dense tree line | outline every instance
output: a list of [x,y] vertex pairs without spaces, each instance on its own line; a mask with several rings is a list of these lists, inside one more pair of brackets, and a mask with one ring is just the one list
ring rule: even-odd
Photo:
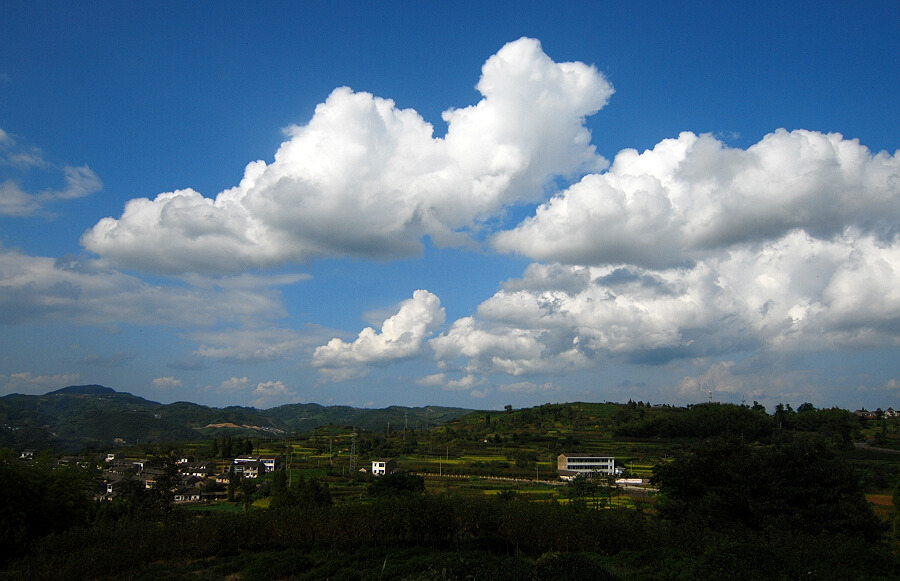
[[658,510],[662,517],[685,525],[714,530],[732,530],[736,527],[762,532],[774,530],[810,534],[837,534],[875,542],[883,537],[886,527],[874,514],[864,495],[858,478],[846,464],[839,460],[821,439],[798,439],[791,443],[771,446],[748,445],[735,438],[723,437],[700,442],[677,454],[672,462],[655,466],[652,482],[658,486],[661,494]]
[[859,433],[861,427],[860,420],[850,412],[838,408],[818,409],[806,402],[796,411],[789,405],[778,404],[774,413],[769,415],[764,407],[754,401],[754,406],[738,405],[713,402],[693,405],[686,408],[662,408],[642,413],[632,412],[626,407],[617,417],[620,422],[614,430],[617,437],[707,438],[719,436],[731,436],[746,441],[769,441],[788,431],[818,433],[835,445],[843,447],[849,446],[853,435]]
[[[543,579],[568,578],[539,567],[554,557],[576,569],[591,569],[588,578],[669,579],[889,579],[900,563],[884,546],[853,536],[775,530],[764,533],[746,528],[738,531],[689,527],[666,519],[653,519],[629,509],[592,510],[565,504],[421,494],[384,497],[369,503],[346,503],[329,506],[305,505],[229,515],[215,514],[163,521],[127,520],[112,525],[73,529],[38,542],[29,559],[19,562],[8,578],[150,578],[164,568],[200,579],[226,577],[216,564],[227,563],[229,574],[243,573],[242,578],[294,578],[421,579],[426,568],[454,556],[458,567],[434,578],[465,579]],[[269,567],[255,577],[249,572],[258,555],[264,555]],[[411,572],[406,561],[419,561],[421,569]],[[504,564],[500,569],[485,568],[485,564]]]

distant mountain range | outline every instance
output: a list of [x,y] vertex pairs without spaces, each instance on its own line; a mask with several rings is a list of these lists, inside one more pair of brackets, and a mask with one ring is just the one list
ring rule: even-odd
[[474,411],[469,409],[434,406],[420,407],[393,406],[382,409],[367,409],[348,406],[324,406],[316,404],[290,404],[264,410],[248,407],[233,406],[216,408],[185,402],[163,404],[99,385],[68,386],[43,395],[11,394],[0,398],[0,447],[17,449],[30,448],[74,452],[90,447],[104,449],[119,445],[207,439],[226,434],[266,438],[278,438],[328,425],[354,426],[364,430],[383,430],[389,425],[399,429],[406,425],[411,429],[432,427]]

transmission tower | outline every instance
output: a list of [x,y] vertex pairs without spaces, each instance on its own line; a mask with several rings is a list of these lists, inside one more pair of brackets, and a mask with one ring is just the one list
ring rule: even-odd
[[357,431],[355,427],[354,427],[352,435],[351,447],[350,456],[350,473],[352,474],[356,472],[356,451]]

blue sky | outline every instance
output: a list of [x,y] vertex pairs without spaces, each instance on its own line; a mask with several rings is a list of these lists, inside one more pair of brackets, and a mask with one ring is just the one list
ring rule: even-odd
[[749,402],[879,407],[900,406],[900,167],[897,106],[900,7],[895,3],[570,3],[556,8],[544,3],[261,3],[11,2],[0,10],[0,393],[43,393],[72,383],[98,383],[156,400],[267,407],[296,401],[367,406],[440,404],[489,409],[556,401]]

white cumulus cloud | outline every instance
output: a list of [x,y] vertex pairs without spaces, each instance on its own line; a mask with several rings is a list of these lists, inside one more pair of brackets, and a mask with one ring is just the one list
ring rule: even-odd
[[676,139],[666,139],[649,151],[622,150],[608,172],[588,175],[537,209],[536,214],[512,230],[498,233],[493,241],[500,251],[517,252],[535,259],[585,265],[628,264],[659,268],[683,266],[734,245],[778,239],[794,230],[801,230],[818,239],[829,239],[843,233],[847,227],[883,238],[895,238],[900,215],[900,155],[874,154],[856,140],[845,139],[842,135],[800,130],[793,131],[777,130],[746,150],[730,149],[712,136],[683,133]]
[[796,229],[773,241],[733,245],[728,252],[711,255],[687,267],[656,269],[635,265],[599,266],[531,265],[521,279],[508,281],[500,291],[480,305],[476,316],[459,319],[448,330],[429,342],[443,367],[463,366],[468,372],[525,375],[596,366],[613,359],[636,363],[663,363],[673,359],[724,355],[749,350],[768,352],[829,351],[900,345],[900,244],[849,228],[829,241],[818,239]]
[[349,343],[335,337],[325,345],[317,347],[313,355],[312,363],[325,376],[333,380],[342,380],[365,372],[365,367],[369,365],[383,365],[394,361],[411,358],[421,354],[425,341],[433,331],[445,322],[445,312],[437,296],[425,290],[418,290],[413,293],[413,297],[401,303],[397,313],[384,321],[380,333],[371,327],[363,329],[356,340]]
[[153,387],[159,389],[169,389],[182,386],[182,381],[172,376],[163,377],[155,378],[152,381]]
[[253,407],[262,408],[270,407],[277,404],[286,403],[296,395],[281,381],[268,381],[258,383],[256,388],[253,390],[251,404]]
[[460,244],[509,204],[542,199],[547,182],[554,176],[570,177],[605,167],[606,161],[596,153],[583,119],[605,106],[613,88],[594,67],[581,63],[553,63],[536,40],[524,38],[506,45],[485,63],[477,88],[484,97],[477,105],[445,111],[448,133],[442,138],[433,137],[433,127],[412,109],[399,109],[393,101],[343,87],[334,90],[306,125],[291,127],[273,162],[250,162],[239,185],[208,199],[190,188],[129,201],[120,218],[104,218],[81,237],[83,246],[115,265],[169,274],[188,272],[227,272],[325,256],[399,257],[420,254],[425,234],[440,245]]
[[229,392],[241,391],[247,389],[249,386],[249,378],[245,376],[243,377],[233,377],[220,383],[218,390]]

